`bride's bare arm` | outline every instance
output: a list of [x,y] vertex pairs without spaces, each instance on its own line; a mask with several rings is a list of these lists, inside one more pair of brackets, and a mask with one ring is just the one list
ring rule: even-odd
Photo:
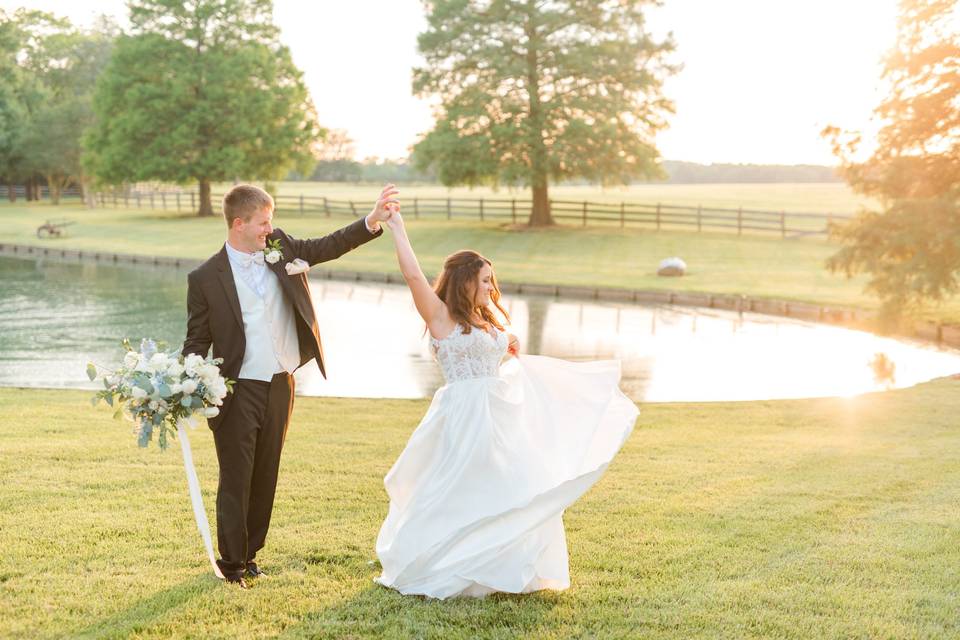
[[444,302],[436,295],[422,271],[407,235],[403,221],[399,211],[395,210],[385,224],[391,230],[395,245],[398,262],[403,276],[413,296],[416,308],[433,335],[441,337],[452,329],[450,319]]

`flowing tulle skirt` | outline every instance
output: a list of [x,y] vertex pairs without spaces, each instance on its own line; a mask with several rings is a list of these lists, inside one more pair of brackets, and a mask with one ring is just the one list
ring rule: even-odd
[[543,589],[563,590],[570,584],[562,513],[598,480],[631,432],[639,410],[619,389],[620,366],[618,361],[573,362],[526,354],[503,365],[500,377],[476,378],[450,383],[437,391],[427,412],[384,480],[391,505],[375,546],[384,572],[376,581],[406,594],[419,594],[441,599],[456,596],[481,596],[494,592],[524,593]]

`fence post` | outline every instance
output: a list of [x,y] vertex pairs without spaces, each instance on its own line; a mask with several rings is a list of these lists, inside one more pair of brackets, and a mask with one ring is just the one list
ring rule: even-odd
[[661,204],[659,201],[656,206],[656,229],[659,231],[661,228]]
[[163,210],[166,210],[166,201],[165,192],[161,192],[161,196],[162,206]]
[[326,217],[330,217],[331,216],[331,212],[328,201],[327,197],[323,197],[323,206]]
[[418,199],[415,196],[413,200],[414,216],[417,220],[419,217]]
[[137,204],[137,208],[141,208],[141,195],[139,191],[135,192],[135,193]]
[[190,192],[191,206],[191,212],[195,212],[196,210],[195,200],[195,196],[194,192]]
[[356,207],[355,207],[354,203],[351,199],[349,202],[352,214],[355,217],[357,217]]
[[781,230],[781,234],[782,238],[785,238],[786,234],[785,217],[785,212],[781,210],[780,218]]
[[621,228],[625,228],[625,204],[622,200],[621,202],[620,209],[620,224]]
[[153,209],[155,208],[154,199],[154,193],[153,189],[150,193],[150,208]]
[[118,206],[116,191],[113,191],[113,204],[115,208]]
[[511,202],[511,207],[512,223],[515,225],[517,221],[516,210],[516,200],[514,197]]
[[299,197],[299,208],[301,217],[304,213],[304,197],[302,193],[301,193]]
[[450,220],[452,216],[451,207],[451,200],[448,196],[447,201],[447,219]]
[[582,226],[586,226],[587,224],[587,208],[588,204],[585,200],[582,205]]
[[702,205],[698,204],[697,211],[697,231],[700,232],[702,231]]
[[484,201],[482,197],[479,200],[479,212],[480,222],[484,221]]
[[738,235],[742,235],[742,206],[738,207],[737,221],[737,225]]
[[179,191],[176,194],[176,205],[178,213],[181,211],[181,199],[180,197],[181,195]]

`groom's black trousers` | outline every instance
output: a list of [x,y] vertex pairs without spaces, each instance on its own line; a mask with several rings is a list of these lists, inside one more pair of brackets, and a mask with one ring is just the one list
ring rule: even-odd
[[293,377],[287,373],[277,373],[270,382],[245,379],[239,379],[235,385],[229,411],[213,434],[220,470],[216,507],[218,547],[221,558],[217,562],[223,574],[228,578],[241,576],[249,562],[264,545],[273,506],[281,453],[293,405],[294,391]]

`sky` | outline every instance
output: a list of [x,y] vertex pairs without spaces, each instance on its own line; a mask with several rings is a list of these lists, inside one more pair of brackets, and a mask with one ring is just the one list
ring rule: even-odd
[[[656,145],[665,159],[705,163],[836,164],[827,142],[818,135],[826,124],[872,132],[869,118],[884,92],[880,79],[883,57],[895,40],[896,0],[669,0],[649,13],[650,28],[657,36],[672,32],[677,48],[672,59],[684,68],[665,83],[664,92],[677,105],[668,129],[658,135]],[[411,96],[411,69],[421,63],[416,50],[416,37],[426,26],[420,0],[274,0],[274,17],[313,97],[322,126],[345,130],[354,141],[357,157],[406,158],[410,146],[433,125],[429,102]],[[123,24],[127,9],[124,0],[0,0],[0,7],[10,10],[23,5],[53,12],[87,26],[98,13],[110,14]]]

